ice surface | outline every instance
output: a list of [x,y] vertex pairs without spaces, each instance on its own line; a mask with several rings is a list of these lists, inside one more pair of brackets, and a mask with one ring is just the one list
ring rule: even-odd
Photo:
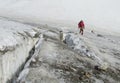
[[33,48],[37,41],[38,41],[39,37],[35,37],[35,36],[38,32],[39,31],[34,31],[33,28],[35,28],[35,27],[28,25],[23,24],[16,22],[11,21],[6,19],[0,18],[0,83],[5,83],[13,78],[13,77],[16,73],[20,69],[22,64],[25,63],[26,60],[29,55],[30,50]]
[[[39,83],[39,82],[46,83],[70,83],[86,82],[91,83],[99,83],[110,82],[119,83],[119,77],[117,77],[119,72],[116,69],[119,69],[119,65],[115,64],[117,59],[118,58],[114,57],[111,53],[110,55],[106,53],[106,56],[102,51],[98,50],[106,47],[107,49],[102,50],[104,51],[108,51],[108,53],[110,52],[108,47],[113,44],[114,48],[113,46],[114,51],[115,49],[119,49],[119,45],[117,48],[114,46],[115,43],[113,43],[109,40],[108,39],[109,37],[118,41],[119,39],[119,37],[112,37],[108,35],[98,33],[103,36],[97,36],[98,32],[93,33],[89,32],[87,32],[82,36],[79,34],[73,31],[72,32],[67,29],[61,29],[63,30],[63,34],[65,34],[66,44],[64,44],[61,41],[57,40],[57,36],[58,38],[60,36],[54,32],[50,30],[47,30],[46,35],[48,34],[47,40],[44,41],[42,45],[42,47],[35,61],[36,62],[31,62],[32,65],[30,65],[30,71],[26,77],[24,82]],[[83,78],[83,80],[79,80],[81,79],[79,78],[83,76],[80,74],[84,72],[90,72],[90,78]],[[97,65],[101,68],[106,70],[104,71],[98,71],[94,69],[94,66]],[[103,42],[105,43],[110,42],[107,44],[99,45],[98,42]],[[56,34],[56,38],[54,39],[51,37],[54,37]],[[117,63],[120,64],[120,62]],[[42,37],[45,38],[47,37]]]
[[[23,36],[19,37],[20,35],[34,37],[34,35],[38,32],[33,31],[32,28],[34,27],[31,26],[18,23],[12,21],[8,21],[4,19],[3,19],[1,20],[0,21],[0,50],[2,51],[6,51],[16,49],[14,47],[18,45],[22,42],[22,41],[19,39]],[[28,33],[25,33],[26,32]]]

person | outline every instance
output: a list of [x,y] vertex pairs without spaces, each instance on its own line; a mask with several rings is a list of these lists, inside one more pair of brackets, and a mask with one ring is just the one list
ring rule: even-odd
[[78,27],[80,30],[79,34],[80,32],[82,36],[85,28],[85,26],[83,20],[82,20],[78,23]]

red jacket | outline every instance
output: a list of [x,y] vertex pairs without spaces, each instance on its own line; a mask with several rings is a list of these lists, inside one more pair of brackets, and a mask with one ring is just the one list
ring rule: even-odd
[[80,21],[78,25],[78,28],[84,28],[85,26],[83,21]]

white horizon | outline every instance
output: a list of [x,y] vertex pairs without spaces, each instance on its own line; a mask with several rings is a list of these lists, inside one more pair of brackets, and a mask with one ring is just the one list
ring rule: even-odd
[[32,17],[39,19],[53,21],[58,20],[73,21],[77,23],[78,21],[82,19],[86,22],[85,23],[99,27],[105,28],[107,29],[111,29],[115,31],[120,32],[120,28],[119,30],[120,24],[120,9],[119,11],[120,5],[119,6],[120,1],[118,0],[30,0],[32,1],[26,0],[20,0],[22,1],[16,0],[0,0],[0,16],[6,16],[10,15],[15,16],[13,15],[21,17],[24,16],[34,18]]

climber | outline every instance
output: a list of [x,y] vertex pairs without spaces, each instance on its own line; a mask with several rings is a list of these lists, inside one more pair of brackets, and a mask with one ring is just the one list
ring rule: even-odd
[[83,35],[83,31],[85,28],[85,26],[83,20],[82,20],[78,23],[78,27],[80,30],[79,34],[80,32],[82,36]]

